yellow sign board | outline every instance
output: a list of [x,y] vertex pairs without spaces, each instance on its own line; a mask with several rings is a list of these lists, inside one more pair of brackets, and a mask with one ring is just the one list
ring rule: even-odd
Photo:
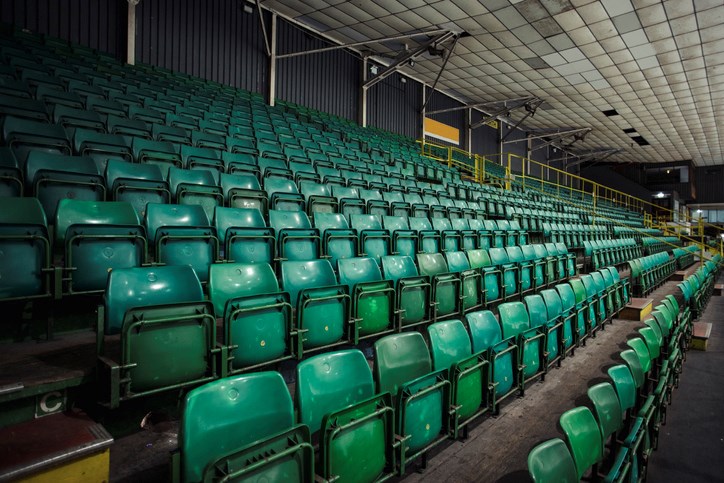
[[424,120],[424,135],[447,142],[459,145],[460,141],[460,134],[458,129],[435,120],[426,117]]

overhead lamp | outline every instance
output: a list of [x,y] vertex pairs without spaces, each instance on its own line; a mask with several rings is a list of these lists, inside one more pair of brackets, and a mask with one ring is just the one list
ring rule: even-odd
[[378,67],[375,65],[371,65],[370,68],[370,73],[374,75],[376,75],[378,72]]
[[415,62],[414,59],[410,59],[408,62],[408,63],[410,67],[414,67],[415,66]]
[[668,174],[670,174],[671,170],[669,169],[667,169],[666,172]]
[[660,192],[655,196],[658,198],[664,198],[665,196],[666,195],[662,192]]
[[697,209],[696,212],[697,213],[699,214],[703,212],[702,211],[701,209]]
[[404,84],[407,82],[406,78],[403,76],[400,77],[400,82]]

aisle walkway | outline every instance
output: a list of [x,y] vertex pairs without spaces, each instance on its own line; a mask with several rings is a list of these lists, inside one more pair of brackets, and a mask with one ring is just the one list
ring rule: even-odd
[[[619,352],[628,348],[625,343],[643,323],[617,319],[594,339],[589,339],[586,346],[576,351],[575,356],[565,361],[561,368],[554,369],[547,375],[544,384],[536,383],[527,390],[524,398],[504,403],[499,417],[486,419],[470,430],[469,440],[462,442],[451,442],[431,454],[427,468],[423,473],[409,472],[404,478],[404,482],[423,482],[427,483],[448,482],[495,482],[506,483],[530,481],[527,470],[527,456],[529,451],[540,442],[555,437],[564,437],[558,425],[559,416],[566,411],[587,401],[586,394],[588,387],[607,380],[607,369],[622,362],[618,357]],[[654,307],[668,294],[675,293],[677,282],[669,281],[647,297],[654,299]]]
[[[724,408],[724,296],[713,296],[699,321],[713,323],[707,351],[689,351],[684,366],[680,386],[674,393],[673,405],[669,407],[667,424],[661,429],[658,451],[653,454],[647,480],[654,483],[685,482],[690,483],[724,481],[724,419],[722,415]],[[724,280],[723,274],[718,281]]]

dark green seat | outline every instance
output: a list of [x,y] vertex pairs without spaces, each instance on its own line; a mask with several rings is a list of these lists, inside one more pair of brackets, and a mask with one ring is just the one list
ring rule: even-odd
[[150,164],[137,164],[114,159],[110,159],[107,164],[105,173],[106,185],[111,199],[115,201],[123,201],[131,203],[139,218],[145,217],[147,204],[152,203],[165,204],[171,202],[171,194],[167,183],[164,179],[158,166]]
[[491,408],[498,414],[498,403],[516,392],[520,386],[520,375],[521,369],[518,363],[518,345],[514,337],[503,339],[500,325],[491,311],[485,310],[470,313],[465,316],[470,332],[473,353],[477,354],[483,351],[489,351],[488,359],[491,364],[491,378],[490,382]]
[[221,157],[221,153],[217,150],[208,148],[184,145],[182,145],[180,149],[180,153],[184,166],[188,169],[206,169],[223,173],[225,169]]
[[437,443],[443,441],[447,436],[449,419],[455,416],[449,404],[449,382],[446,377],[448,369],[433,371],[429,350],[420,332],[405,332],[384,337],[374,343],[375,362],[374,367],[378,391],[391,393],[395,402],[396,431],[399,436],[403,438],[399,447],[398,459],[399,473],[403,474],[407,463],[420,456]]
[[310,216],[314,217],[316,213],[336,213],[338,210],[338,203],[337,199],[331,196],[331,190],[329,186],[308,180],[304,180],[300,182],[300,193],[304,196],[307,212]]
[[398,216],[382,216],[382,227],[391,234],[392,240],[392,244],[391,248],[393,254],[414,257],[418,250],[418,236],[416,232],[410,229],[408,222],[406,217]]
[[124,202],[102,202],[61,199],[58,204],[55,225],[55,246],[57,251],[61,253],[63,260],[63,277],[66,282],[63,289],[64,293],[71,293],[103,291],[110,271],[120,268],[140,267],[145,261],[147,245],[144,231],[132,206]]
[[573,353],[578,344],[580,335],[585,334],[586,328],[584,319],[578,316],[576,309],[576,299],[575,294],[569,283],[555,284],[555,290],[559,296],[561,307],[561,318],[563,325],[563,344],[564,354]]
[[240,263],[274,263],[276,241],[273,230],[267,227],[262,215],[258,209],[216,207],[215,211],[214,224],[222,251],[225,260]]
[[534,290],[534,265],[528,261],[522,251],[521,247],[517,246],[509,246],[505,249],[508,256],[508,261],[513,264],[515,264],[518,269],[519,279],[519,286],[518,290],[521,295],[524,295]]
[[597,423],[593,415],[589,409],[585,407],[577,407],[567,411],[560,417],[560,424],[566,436],[568,445],[571,451],[576,467],[578,479],[580,479],[595,465],[599,464],[603,457],[603,450],[600,431]]
[[546,307],[547,343],[547,351],[548,355],[547,360],[549,366],[557,361],[560,366],[560,359],[565,356],[565,352],[567,348],[571,347],[573,340],[572,328],[569,323],[568,328],[563,322],[563,310],[561,298],[556,290],[552,289],[545,289],[540,292]]
[[428,328],[429,338],[434,370],[448,370],[447,376],[451,386],[451,405],[458,408],[450,425],[452,436],[457,439],[460,427],[467,428],[467,424],[474,419],[490,410],[490,379],[491,365],[488,359],[488,349],[473,354],[469,335],[463,323],[458,320],[450,320],[432,324]]
[[338,260],[338,266],[339,284],[347,286],[348,292],[351,296],[351,316],[356,322],[356,332],[353,339],[356,345],[359,339],[386,333],[396,329],[395,323],[395,292],[392,280],[383,279],[380,269],[375,260],[371,258],[348,258]]
[[378,263],[380,263],[381,257],[391,255],[391,241],[389,232],[383,229],[381,223],[379,216],[370,214],[352,214],[350,217],[350,227],[358,233],[360,254],[364,256],[372,258]]
[[171,143],[167,142],[147,140],[139,137],[134,137],[132,143],[133,156],[136,162],[141,163],[149,163],[158,165],[165,177],[168,177],[170,167],[182,168],[183,163],[180,155]]
[[505,301],[514,297],[520,295],[520,269],[515,263],[511,263],[506,252],[505,248],[494,248],[488,250],[491,262],[495,266],[501,271],[501,278],[503,285],[501,286],[503,299]]
[[261,372],[253,374],[231,377],[208,383],[189,392],[185,397],[179,433],[179,450],[173,456],[174,469],[179,481],[192,482],[255,479],[310,483],[314,482],[314,453],[308,426],[294,424],[294,410],[292,400],[282,376],[276,372]]
[[12,149],[20,162],[25,160],[30,152],[36,151],[54,154],[71,155],[71,147],[63,127],[59,125],[53,125],[26,119],[9,116],[4,118],[2,135],[4,144]]
[[461,314],[461,281],[459,275],[450,272],[444,257],[441,253],[417,253],[417,263],[420,275],[429,276],[431,287],[431,299],[433,307],[433,320],[436,321],[443,318],[452,317]]
[[211,171],[205,170],[187,170],[174,167],[169,167],[167,177],[170,190],[176,203],[184,205],[201,205],[206,213],[208,219],[213,218],[214,210],[216,206],[223,206],[224,202],[224,196],[221,188],[217,184]]
[[208,281],[209,266],[218,260],[219,242],[214,228],[210,226],[209,221],[202,207],[195,205],[173,205],[149,203],[146,208],[144,222],[146,229],[147,239],[157,264],[174,265],[189,265],[194,269],[199,279],[203,283]]
[[116,160],[132,162],[133,157],[131,149],[123,136],[112,134],[106,134],[86,129],[76,129],[73,136],[73,144],[75,153],[82,156],[88,156],[95,160],[99,167],[99,171],[104,171],[109,160]]
[[329,260],[311,260],[309,261],[285,261],[281,263],[281,279],[282,288],[289,293],[291,303],[295,310],[296,327],[299,332],[296,343],[296,356],[301,358],[305,350],[327,347],[353,340],[356,329],[354,320],[350,320],[350,297],[345,287],[339,285]]
[[471,269],[470,263],[465,253],[461,251],[452,251],[444,253],[450,273],[457,273],[461,281],[461,287],[462,309],[463,313],[480,308],[483,304],[483,283],[481,271]]
[[289,211],[269,210],[269,226],[274,229],[277,239],[277,261],[282,262],[289,260],[293,261],[314,260],[318,259],[320,255],[320,239],[319,232],[316,228],[312,228],[310,221],[306,213],[299,211]]
[[518,364],[522,367],[522,378],[520,382],[521,391],[524,391],[525,383],[537,377],[544,377],[546,366],[545,354],[546,330],[545,326],[532,327],[525,305],[521,302],[507,302],[498,307],[503,339],[513,338],[517,341],[519,352]]
[[6,147],[0,147],[0,197],[18,197],[22,196],[24,188],[23,183],[23,175],[17,160],[11,149]]
[[520,248],[526,261],[532,266],[532,271],[533,285],[536,289],[545,286],[547,282],[546,279],[545,266],[546,268],[545,259],[539,258],[533,245],[522,245]]
[[[112,407],[116,407],[120,401],[205,382],[216,377],[215,320],[213,308],[210,302],[205,302],[199,281],[191,266],[165,266],[161,267],[116,268],[110,272],[104,296],[105,318],[98,323],[98,343],[100,360],[99,379],[107,392],[102,399]],[[120,334],[121,350],[118,358],[105,350],[105,336]]]
[[51,250],[46,218],[42,206],[36,198],[0,198],[0,270],[0,300],[22,299],[49,296],[51,288],[50,279]]
[[304,198],[299,192],[296,185],[293,180],[275,177],[264,178],[264,189],[267,194],[270,209],[284,211],[300,211],[304,212],[306,209],[306,202]]
[[245,208],[258,209],[265,215],[268,211],[268,200],[266,192],[261,189],[259,182],[256,176],[248,173],[239,173],[231,174],[221,173],[219,176],[219,185],[221,186],[225,201],[225,205],[234,208]]
[[88,129],[99,132],[105,132],[105,127],[99,115],[92,111],[87,111],[81,108],[75,108],[62,105],[57,105],[53,111],[53,123],[62,125],[69,133],[76,129],[81,128]]
[[104,201],[106,196],[106,190],[103,177],[99,173],[97,167],[91,158],[85,157],[68,156],[60,154],[54,154],[41,151],[31,151],[28,155],[25,166],[25,176],[27,191],[38,198],[42,205],[46,214],[50,219],[54,219],[58,201],[65,198],[90,201]]
[[413,326],[428,323],[431,319],[431,305],[429,277],[419,275],[413,259],[408,256],[395,255],[382,257],[381,266],[384,278],[393,281],[395,287],[398,322],[399,327]]
[[376,481],[386,479],[395,473],[394,443],[393,438],[395,434],[394,413],[389,394],[382,389],[376,395],[371,370],[360,350],[346,350],[318,355],[300,362],[297,368],[296,398],[299,422],[308,426],[313,437],[319,435],[319,462],[316,472],[327,481]]
[[534,483],[578,483],[579,479],[573,459],[569,450],[564,441],[559,438],[555,438],[539,444],[530,451],[527,458],[528,471]]
[[208,291],[216,316],[223,318],[223,343],[228,349],[228,360],[227,369],[229,373],[245,371],[293,357],[292,337],[296,335],[292,330],[292,307],[287,293],[280,291],[274,271],[268,263],[225,263],[212,265],[209,270]]
[[428,218],[415,216],[416,217],[409,217],[408,222],[411,230],[417,233],[419,241],[418,244],[418,251],[429,254],[439,253],[442,252],[441,237],[440,233],[432,228],[432,226]]
[[591,312],[596,310],[591,307],[591,301],[589,301],[586,289],[581,279],[571,279],[569,283],[573,291],[575,298],[576,325],[578,333],[578,343],[584,342],[587,337],[593,335],[596,321],[595,316],[591,320]]
[[502,275],[502,271],[497,267],[493,265],[487,250],[482,249],[468,250],[467,255],[472,269],[480,270],[483,278],[483,298],[485,306],[488,307],[499,302],[503,301],[504,291]]
[[324,257],[329,259],[333,267],[337,266],[338,260],[356,257],[359,252],[357,235],[354,231],[350,229],[346,218],[340,213],[315,212],[314,215],[314,226],[318,229],[322,239],[322,250]]

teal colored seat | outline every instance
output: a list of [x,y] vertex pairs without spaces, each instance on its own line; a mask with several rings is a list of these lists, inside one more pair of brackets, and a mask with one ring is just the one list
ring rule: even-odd
[[224,205],[224,196],[221,187],[216,182],[211,171],[205,170],[187,170],[174,167],[168,168],[168,181],[170,190],[176,203],[182,205],[199,205],[205,210],[208,219],[213,218],[215,207]]
[[485,310],[470,313],[465,316],[469,328],[473,354],[477,354],[483,351],[488,351],[488,359],[491,364],[490,392],[491,398],[491,407],[495,413],[499,412],[498,404],[507,397],[517,392],[520,386],[520,367],[518,363],[518,346],[515,337],[503,338],[501,327],[492,312]]
[[52,259],[50,242],[46,219],[42,206],[36,198],[0,198],[0,263],[0,300],[10,300],[50,296],[50,266]]
[[411,230],[417,233],[418,237],[418,251],[428,254],[438,253],[442,252],[442,242],[440,233],[432,228],[432,226],[428,218],[420,217],[409,217],[408,222]]
[[103,177],[99,173],[97,167],[91,158],[48,153],[41,151],[31,151],[28,155],[25,165],[25,178],[28,192],[37,197],[43,206],[45,213],[50,219],[54,219],[58,201],[65,198],[89,201],[104,201],[106,196],[106,190]]
[[519,364],[522,368],[521,392],[525,387],[525,383],[537,377],[544,377],[546,367],[545,352],[546,326],[532,326],[526,307],[522,302],[508,302],[498,306],[502,335],[503,339],[512,338],[516,339],[519,349]]
[[555,438],[539,444],[529,452],[527,459],[528,471],[534,483],[577,483],[579,480],[574,462],[570,452],[564,441],[559,438]]
[[269,178],[264,178],[264,189],[267,194],[270,209],[284,211],[300,211],[304,212],[306,209],[306,203],[304,198],[299,192],[296,185],[293,180],[277,177],[271,177]]
[[599,311],[602,321],[609,320],[607,321],[612,322],[613,306],[611,298],[604,279],[599,271],[595,271],[590,273],[592,281],[598,295],[599,303]]
[[461,281],[458,274],[451,273],[442,253],[417,253],[417,263],[420,275],[429,276],[431,287],[431,298],[433,306],[433,320],[436,321],[443,318],[449,317],[453,317],[461,313]]
[[18,197],[22,196],[24,190],[23,181],[23,176],[17,160],[11,149],[6,147],[0,147],[0,197]]
[[309,427],[312,435],[319,437],[319,464],[316,472],[328,481],[377,481],[392,476],[395,472],[395,458],[393,452],[393,439],[395,434],[394,413],[389,394],[382,390],[376,393],[370,368],[362,353],[358,350],[347,350],[317,355],[301,362],[297,367],[296,401],[298,412],[298,420]]
[[296,353],[300,359],[305,350],[327,347],[353,340],[356,328],[350,320],[350,297],[345,287],[339,285],[329,260],[312,260],[308,261],[282,261],[281,266],[281,288],[289,293],[292,306],[295,310],[296,327],[300,334],[297,338]]
[[300,181],[300,192],[304,197],[308,215],[314,217],[316,213],[337,213],[338,209],[338,203],[337,199],[331,196],[331,190],[328,186],[309,180]]
[[[188,169],[206,169],[223,173],[225,169],[223,162],[221,159],[221,153],[215,149],[185,145],[181,145],[180,152],[183,164]],[[193,131],[192,136],[196,137],[198,131]]]
[[180,154],[176,152],[173,145],[168,142],[155,141],[134,137],[131,145],[135,161],[139,163],[157,164],[166,178],[169,174],[169,168],[174,167],[179,169],[183,167],[183,163]]
[[360,254],[364,256],[372,258],[378,263],[380,263],[381,258],[391,254],[390,235],[388,231],[383,229],[381,223],[380,219],[377,215],[367,214],[352,214],[350,217],[350,227],[358,233]]
[[408,256],[397,255],[381,257],[381,267],[384,279],[393,281],[396,295],[395,307],[398,318],[397,327],[403,327],[413,326],[428,323],[431,319],[431,288],[428,277],[419,275],[413,259]]
[[604,302],[599,295],[598,288],[593,280],[593,277],[589,274],[581,275],[580,280],[585,290],[588,303],[588,319],[591,327],[594,331],[602,328],[605,320],[605,307]]
[[390,332],[395,329],[395,292],[392,280],[383,279],[380,269],[375,260],[371,258],[349,258],[337,260],[338,266],[339,284],[347,286],[348,292],[351,296],[351,317],[356,320],[356,332],[353,340],[357,343],[358,339]]
[[395,413],[397,434],[404,438],[399,447],[398,460],[400,474],[404,472],[405,465],[424,453],[435,444],[441,442],[447,437],[449,412],[449,382],[446,377],[448,369],[433,371],[429,350],[420,332],[406,332],[386,336],[374,343],[375,362],[374,367],[378,391],[391,393],[396,407]]
[[480,270],[483,280],[483,297],[485,306],[489,307],[503,300],[504,291],[502,275],[502,271],[494,265],[486,249],[479,249],[467,251],[467,255],[472,269]]
[[136,164],[115,159],[110,159],[107,164],[105,173],[106,183],[109,197],[114,201],[130,202],[140,219],[146,215],[146,207],[148,203],[154,203],[165,204],[170,202],[171,196],[168,185],[164,179],[158,166]]
[[502,297],[504,301],[512,298],[520,294],[520,269],[515,263],[511,263],[504,248],[491,248],[488,251],[492,264],[500,270],[503,285],[500,287],[503,291]]
[[209,270],[208,291],[216,316],[223,319],[223,344],[228,347],[229,357],[227,369],[230,374],[255,368],[290,358],[295,354],[291,339],[298,334],[292,330],[292,307],[287,293],[281,292],[274,272],[270,265],[265,263],[226,263],[212,265]]
[[281,262],[288,260],[294,261],[319,259],[320,253],[320,241],[319,230],[312,227],[309,219],[305,212],[269,210],[269,226],[274,229],[277,239],[277,260]]
[[110,271],[120,268],[140,267],[145,261],[147,246],[145,234],[134,209],[128,202],[102,202],[61,199],[58,204],[55,223],[55,249],[62,254],[65,284],[63,293],[73,293],[103,291]]
[[217,207],[215,211],[214,224],[220,245],[223,251],[224,258],[228,261],[243,263],[264,263],[273,264],[275,259],[275,247],[276,241],[273,230],[267,227],[261,213],[257,209],[231,208]]
[[[117,268],[110,272],[104,296],[105,320],[99,322],[98,331],[100,364],[99,377],[108,392],[103,399],[113,408],[123,400],[198,384],[216,378],[216,344],[214,311],[210,302],[205,302],[199,280],[190,266],[164,266],[160,267]],[[115,361],[105,351],[105,335],[120,334],[121,349],[119,361]]]
[[445,256],[450,272],[458,274],[461,282],[462,312],[466,312],[480,308],[483,304],[483,281],[481,272],[472,269],[468,258],[464,252],[460,251],[445,252]]
[[491,365],[488,359],[488,351],[484,350],[473,354],[469,335],[463,323],[458,320],[450,320],[431,324],[428,329],[434,371],[447,370],[447,376],[451,386],[451,404],[458,408],[453,419],[450,423],[452,437],[457,438],[461,427],[467,428],[467,424],[479,416],[490,410],[490,379]]
[[29,153],[35,151],[52,154],[71,155],[71,147],[66,134],[62,126],[49,124],[11,116],[6,116],[3,121],[2,135],[4,144],[12,149],[17,157],[21,162],[26,160]]
[[563,322],[563,307],[561,299],[558,292],[554,289],[545,289],[540,292],[546,307],[547,342],[548,366],[556,362],[560,363],[560,359],[565,356],[567,348],[571,347],[573,342],[573,331],[571,325],[566,326]]
[[601,434],[597,423],[593,415],[589,409],[585,407],[577,407],[564,413],[560,418],[560,424],[566,436],[567,442],[575,463],[578,479],[581,479],[589,470],[594,465],[602,461],[603,455],[603,449],[601,439]]
[[104,171],[109,160],[115,160],[131,162],[134,160],[131,148],[124,137],[120,135],[100,133],[89,129],[76,129],[73,135],[73,144],[74,152],[79,155],[91,157],[99,167],[99,171]]
[[53,123],[62,125],[69,133],[78,128],[89,129],[99,132],[105,132],[105,127],[100,116],[96,113],[92,111],[87,111],[80,107],[73,107],[59,104],[54,107],[53,114]]
[[208,273],[210,265],[217,261],[219,250],[219,240],[216,235],[216,230],[210,226],[209,221],[202,207],[197,205],[173,205],[149,203],[146,208],[146,212],[144,220],[148,242],[154,255],[154,261],[159,264],[172,265],[189,265],[194,269],[200,281],[204,283],[208,281]]
[[458,251],[462,249],[462,238],[461,233],[456,230],[453,230],[451,222],[449,218],[440,217],[431,219],[432,228],[439,233],[442,241],[442,251],[446,252],[449,251]]
[[246,173],[236,173],[232,174],[222,173],[219,176],[219,184],[222,190],[225,202],[224,204],[233,208],[245,208],[258,209],[265,215],[268,211],[268,200],[266,192],[261,189],[258,179],[255,175]]
[[[575,298],[576,325],[578,334],[578,343],[583,342],[587,337],[592,335],[596,327],[595,308],[592,308],[592,304],[588,297],[586,288],[580,279],[571,279],[569,283],[573,291]],[[594,317],[591,319],[591,312],[594,312]]]
[[559,242],[555,244],[558,251],[559,256],[563,259],[564,263],[564,267],[563,274],[561,278],[569,278],[575,276],[577,271],[576,262],[576,257],[575,253],[569,251],[565,244]]
[[418,237],[417,232],[411,230],[406,217],[398,216],[382,216],[382,227],[391,234],[391,247],[393,255],[398,255],[414,257],[418,250]]
[[308,426],[294,424],[294,410],[292,400],[282,376],[276,372],[261,372],[253,374],[230,377],[211,382],[189,392],[185,397],[179,432],[179,448],[172,461],[181,480],[187,482],[215,481],[227,478],[234,481],[249,478],[260,478],[264,480],[312,483],[314,479],[314,453]]
[[519,280],[519,291],[522,296],[534,290],[534,266],[526,258],[520,246],[514,246],[509,246],[505,249],[508,257],[508,261],[513,264],[518,268]]
[[579,318],[576,309],[576,296],[570,284],[564,283],[555,285],[555,290],[559,296],[561,311],[562,332],[564,356],[570,353],[572,354],[578,345],[579,335],[585,334],[586,328],[584,319],[582,324],[578,326]]
[[314,214],[314,227],[318,229],[322,239],[322,252],[324,256],[328,258],[333,266],[337,266],[338,261],[342,259],[357,257],[359,251],[358,246],[358,237],[354,230],[350,229],[346,218],[341,213],[334,213],[318,212]]
[[522,245],[520,248],[523,253],[524,258],[532,267],[533,284],[536,289],[546,285],[545,259],[539,258],[533,245]]

